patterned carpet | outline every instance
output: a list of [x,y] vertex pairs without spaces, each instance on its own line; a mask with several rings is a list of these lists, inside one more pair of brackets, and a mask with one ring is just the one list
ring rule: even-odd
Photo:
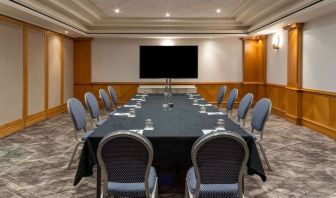
[[[74,142],[71,122],[66,113],[48,120],[5,138],[0,139],[0,197],[23,197],[27,198],[44,197],[95,197],[95,176],[83,179],[77,187],[72,186],[78,160],[76,160],[71,171],[66,168],[68,160],[73,150]],[[336,146],[335,141],[307,128],[294,125],[275,115],[271,115],[270,119],[266,126],[264,146],[268,155],[273,171],[268,171],[264,163],[268,179],[263,183],[259,177],[246,175],[245,180],[245,197],[275,198],[280,197],[301,197],[324,198],[336,197]],[[182,197],[182,195],[175,194],[159,197]]]

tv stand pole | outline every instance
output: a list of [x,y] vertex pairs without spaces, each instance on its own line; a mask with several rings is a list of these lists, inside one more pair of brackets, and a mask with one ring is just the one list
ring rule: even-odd
[[166,78],[165,89],[165,91],[163,91],[169,95],[172,95],[172,87],[171,78]]

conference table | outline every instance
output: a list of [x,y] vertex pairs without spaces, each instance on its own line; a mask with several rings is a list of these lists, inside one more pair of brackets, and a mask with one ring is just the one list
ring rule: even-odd
[[[220,112],[215,106],[206,106],[207,113],[200,113],[200,106],[193,104],[194,100],[189,98],[188,94],[173,94],[172,99],[174,106],[170,111],[163,111],[162,105],[164,102],[164,98],[163,94],[149,94],[145,101],[141,102],[141,108],[136,108],[136,117],[120,116],[114,115],[109,118],[88,137],[84,144],[81,154],[75,178],[74,185],[77,185],[83,177],[87,177],[93,175],[93,166],[97,165],[97,197],[100,197],[101,177],[101,173],[100,168],[97,162],[96,154],[99,143],[105,135],[120,130],[144,129],[146,119],[151,119],[154,124],[154,130],[144,130],[142,134],[149,139],[153,147],[154,153],[153,166],[158,170],[159,176],[161,171],[177,168],[182,169],[186,172],[192,165],[191,158],[191,149],[194,142],[204,134],[202,129],[215,129],[218,119],[224,119],[226,131],[238,133],[246,142],[249,149],[249,158],[247,164],[247,174],[258,174],[264,182],[266,177],[255,142],[252,136],[237,124],[224,115],[217,114],[213,115],[207,115],[213,112]],[[137,93],[126,105],[135,105],[137,101],[142,101]],[[126,113],[129,111],[129,107],[123,106],[116,111]],[[198,96],[198,104],[207,104],[207,101]]]

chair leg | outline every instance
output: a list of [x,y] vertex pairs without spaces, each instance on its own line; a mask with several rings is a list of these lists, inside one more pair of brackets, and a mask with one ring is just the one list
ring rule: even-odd
[[269,162],[267,157],[265,153],[265,151],[261,143],[260,142],[256,144],[260,145],[259,146],[263,155],[266,162],[267,166],[270,172],[271,170],[272,172],[272,169]]
[[246,120],[247,119],[243,119],[243,128],[245,128]]
[[159,198],[158,189],[158,178],[155,179],[155,184],[154,189],[151,195],[151,198]]
[[188,189],[187,182],[185,182],[185,191],[184,198],[189,198],[189,194]]
[[80,143],[77,143],[75,146],[74,150],[71,157],[68,165],[68,168],[69,170],[73,161],[73,159],[77,151],[78,147]]

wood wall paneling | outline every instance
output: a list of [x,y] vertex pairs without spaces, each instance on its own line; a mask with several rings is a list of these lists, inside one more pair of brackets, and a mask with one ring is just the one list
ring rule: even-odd
[[[61,39],[72,39],[72,38],[53,32],[48,33],[45,29],[4,16],[0,14],[0,28],[4,28],[1,32],[0,42],[3,50],[2,55],[9,59],[0,61],[0,67],[5,66],[1,70],[0,79],[5,82],[0,83],[6,87],[2,91],[6,94],[2,94],[0,98],[0,111],[5,111],[0,113],[0,137],[4,137],[22,129],[37,123],[47,118],[46,111],[50,112],[50,116],[56,115],[65,111],[65,106],[61,104],[48,110],[49,94],[49,63],[48,34],[59,37]],[[62,56],[60,65],[65,63]],[[60,95],[65,93],[60,89]],[[6,52],[11,53],[6,56]],[[64,78],[62,73],[61,79]],[[11,109],[7,112],[7,108]],[[59,97],[61,101],[63,99]]]
[[91,45],[92,39],[90,38],[82,38],[80,39],[76,39],[74,42],[74,82],[75,84],[86,83],[91,83]]
[[288,30],[288,54],[287,59],[288,57],[287,82],[287,86],[292,87],[298,88],[302,88],[302,30],[303,24],[299,23],[291,25],[283,27],[285,28],[283,29]]
[[0,95],[0,126],[3,125],[8,129],[9,126],[8,123],[14,123],[18,122],[23,119],[24,89],[24,60],[25,56],[23,48],[24,46],[24,25],[20,23],[17,23],[11,20],[6,20],[1,16],[0,25],[0,29],[1,33],[0,40],[0,46],[7,46],[0,48],[1,59],[0,60],[0,87],[3,94]]
[[261,36],[263,37],[253,38],[242,38],[243,50],[243,82],[257,82],[264,83],[266,82],[267,68],[267,36]]

